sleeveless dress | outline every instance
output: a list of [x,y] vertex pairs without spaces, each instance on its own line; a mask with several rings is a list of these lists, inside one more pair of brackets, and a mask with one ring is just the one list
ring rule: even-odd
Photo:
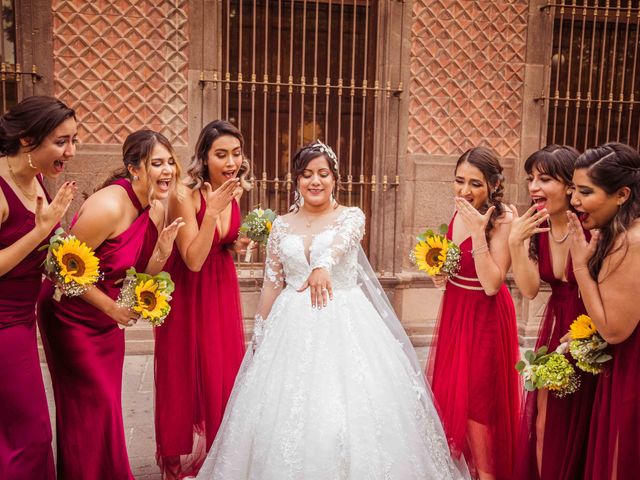
[[[472,472],[479,470],[493,474],[496,479],[510,479],[513,471],[520,403],[520,381],[514,367],[519,357],[515,310],[508,288],[503,284],[495,296],[487,296],[480,285],[471,252],[472,242],[470,237],[461,243],[460,272],[447,282],[441,305],[438,324],[429,360],[428,373],[435,398],[453,455],[459,457],[463,454]],[[470,448],[469,438],[472,434],[484,450],[475,457]],[[448,229],[447,238],[452,239],[453,218]],[[472,422],[472,432],[468,422]]]
[[[610,479],[615,471],[618,480],[637,478],[640,468],[640,385],[638,380],[640,376],[640,329],[638,325],[628,339],[618,344],[608,346],[613,359],[606,364],[604,371],[600,373],[595,398],[590,426],[584,479],[589,480]],[[629,291],[628,295],[637,295],[638,292]]]
[[[438,480],[468,478],[467,472],[461,472],[451,459],[446,439],[426,385],[405,351],[359,284],[361,266],[358,260],[365,221],[364,213],[358,208],[344,208],[328,226],[312,236],[307,259],[303,237],[281,218],[275,219],[268,243],[263,295],[277,294],[265,324],[263,339],[256,351],[248,349],[217,437],[197,478],[203,480]],[[309,291],[297,292],[312,271],[312,265],[325,267],[331,274],[334,299],[321,309],[311,308]]]
[[[39,298],[38,314],[47,360],[51,374],[56,405],[57,467],[59,479],[133,479],[127,455],[123,423],[121,393],[125,344],[124,332],[113,319],[79,297],[62,297],[60,301],[52,300],[53,285],[46,280]],[[145,268],[152,253],[158,234],[155,224],[149,219],[149,209],[143,209],[128,181],[120,179],[113,184],[123,187],[140,214],[128,228],[116,237],[106,240],[95,249],[104,278],[95,285],[113,299],[117,298],[121,285],[116,283],[124,278],[126,270],[133,265],[139,272]]]
[[[176,290],[173,295],[171,313],[160,328],[155,329],[155,382],[156,386],[155,419],[158,464],[162,470],[176,478],[197,474],[218,431],[245,349],[241,302],[235,266],[230,248],[237,237],[240,224],[240,213],[238,203],[233,200],[229,232],[221,239],[216,228],[211,248],[199,273],[190,271],[175,246],[167,267],[176,285]],[[200,227],[206,211],[206,201],[200,193],[200,209],[195,217]]]
[[[537,467],[536,445],[537,391],[529,392],[526,398],[518,444],[517,465],[513,479],[532,480],[570,480],[583,478],[590,419],[598,377],[575,368],[581,379],[581,385],[579,391],[561,398],[548,394],[547,399],[544,438],[540,474]],[[552,292],[547,304],[536,344],[536,349],[546,344],[551,352],[558,347],[561,337],[567,333],[572,322],[580,315],[586,313],[572,268],[571,258],[568,259],[566,268],[567,282],[557,279],[554,275],[548,232],[542,232],[538,238],[538,266],[541,279],[549,284]]]
[[[0,277],[0,479],[24,480],[41,479],[55,479],[55,473],[51,443],[52,435],[45,392],[37,349],[35,305],[42,282],[43,263],[47,252],[35,249],[15,267]],[[26,208],[5,180],[0,176],[0,187],[9,206],[9,216],[0,226],[0,248],[6,248],[35,228],[35,215]],[[47,237],[41,245],[49,243]],[[38,177],[45,193],[44,185]]]

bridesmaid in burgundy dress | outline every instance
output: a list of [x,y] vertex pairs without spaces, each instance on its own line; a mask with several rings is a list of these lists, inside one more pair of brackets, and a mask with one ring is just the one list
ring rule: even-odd
[[476,147],[464,153],[456,163],[454,189],[457,212],[449,225],[448,238],[461,247],[461,269],[455,277],[433,279],[438,287],[446,284],[435,341],[429,360],[429,377],[453,456],[464,455],[472,473],[481,479],[509,479],[512,473],[520,403],[520,389],[518,376],[514,366],[519,357],[514,304],[504,282],[510,263],[508,240],[512,215],[501,202],[503,191],[502,169],[493,151],[482,147]]
[[71,233],[94,249],[99,259],[104,279],[80,297],[63,297],[59,302],[52,299],[53,286],[47,281],[40,294],[38,315],[53,383],[56,404],[57,448],[57,468],[60,479],[133,479],[126,451],[121,402],[122,371],[124,358],[124,332],[118,325],[130,326],[138,315],[127,308],[118,306],[115,301],[127,268],[135,266],[137,270],[155,274],[161,270],[170,253],[175,236],[180,224],[179,220],[164,228],[164,209],[159,199],[167,198],[179,175],[178,163],[168,140],[160,134],[149,130],[141,130],[128,136],[123,146],[124,167],[107,181],[104,186],[85,201],[73,222]]
[[51,203],[42,181],[42,175],[52,178],[59,176],[68,160],[74,156],[77,128],[74,111],[55,98],[34,96],[26,99],[12,108],[0,118],[0,252],[0,406],[0,479],[25,480],[55,478],[53,455],[51,445],[52,436],[47,404],[37,349],[35,307],[42,280],[42,266],[46,253],[37,249],[46,243],[70,204],[76,188],[71,182],[65,183]]
[[[611,143],[584,152],[577,160],[573,180],[575,186],[571,202],[577,213],[568,212],[572,241],[570,248],[575,276],[587,311],[602,337],[611,344],[610,351],[613,357],[599,377],[590,427],[584,478],[595,480],[635,478],[640,468],[640,444],[638,437],[640,430],[640,335],[638,327],[640,316],[637,297],[640,290],[640,182],[640,156],[634,148],[618,143]],[[594,231],[589,242],[583,233],[583,228]]]
[[[510,206],[514,216],[509,242],[514,277],[517,285],[524,296],[531,299],[536,297],[539,291],[541,280],[549,284],[552,292],[548,301],[535,348],[545,345],[551,350],[555,350],[575,319],[585,311],[571,266],[569,234],[566,212],[570,207],[570,198],[574,165],[579,153],[571,147],[550,145],[532,154],[525,162],[529,191],[534,205],[520,218],[514,206]],[[570,480],[583,478],[589,424],[597,380],[596,376],[576,370],[581,375],[581,387],[576,393],[560,398],[548,394],[547,390],[530,392],[527,396],[521,423],[514,480]]]
[[172,311],[161,329],[155,330],[156,433],[157,460],[166,478],[182,478],[197,474],[216,435],[245,350],[239,287],[231,249],[241,251],[247,246],[248,238],[236,240],[240,223],[238,200],[244,188],[251,188],[245,178],[248,173],[248,163],[243,156],[243,137],[238,129],[227,121],[216,120],[204,127],[196,144],[196,151],[188,170],[189,191],[182,201],[173,196],[170,206],[170,218],[182,217],[187,225],[179,232],[168,268],[177,286],[172,302]]

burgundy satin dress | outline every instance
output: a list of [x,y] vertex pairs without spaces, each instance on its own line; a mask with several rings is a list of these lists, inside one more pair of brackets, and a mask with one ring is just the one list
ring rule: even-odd
[[[519,357],[515,310],[508,288],[503,284],[496,295],[487,296],[480,285],[471,251],[473,245],[470,237],[461,243],[460,272],[448,281],[442,301],[438,323],[428,367],[428,375],[452,453],[456,458],[463,454],[472,472],[480,470],[491,474],[498,480],[510,479],[513,471],[521,397],[520,381],[514,367]],[[477,439],[477,450],[471,450],[470,436]],[[447,238],[451,239],[453,219],[449,226]]]
[[[245,352],[241,305],[237,275],[230,248],[237,237],[240,224],[239,204],[233,202],[229,232],[221,239],[217,230],[211,248],[199,273],[190,271],[175,248],[167,267],[176,285],[170,314],[163,325],[155,330],[155,380],[156,384],[155,417],[158,464],[169,479],[195,475],[202,465],[219,428],[236,376]],[[199,226],[207,209],[203,196],[196,218]]]
[[[548,394],[547,399],[541,468],[538,473],[536,447],[537,439],[536,424],[537,414],[537,391],[527,393],[518,444],[517,466],[513,478],[520,480],[570,480],[583,478],[589,426],[598,377],[575,368],[581,379],[581,385],[579,391],[561,398]],[[566,270],[567,282],[557,279],[554,275],[548,233],[544,232],[538,235],[538,266],[541,279],[549,284],[552,292],[547,304],[536,344],[536,349],[546,344],[551,352],[558,347],[561,337],[567,333],[572,322],[586,311],[579,294],[579,289],[572,268],[571,258],[568,259]]]
[[[37,349],[35,307],[42,280],[42,265],[47,252],[35,249],[15,267],[0,277],[0,479],[25,480],[55,478],[53,455],[51,444],[52,436],[46,397]],[[35,225],[35,215],[26,208],[4,179],[0,176],[0,187],[9,206],[9,216],[0,226],[0,249],[8,247],[33,229]],[[47,238],[42,244],[49,243]]]
[[[79,297],[62,297],[59,302],[52,299],[53,285],[45,281],[39,300],[38,318],[53,385],[56,405],[57,467],[59,479],[133,479],[128,459],[123,423],[121,393],[125,343],[124,332],[114,320]],[[121,285],[116,283],[124,278],[127,269],[134,265],[138,271],[144,270],[152,253],[158,234],[156,226],[149,217],[148,209],[143,209],[128,181],[119,180],[113,183],[125,188],[132,203],[139,210],[139,215],[126,231],[114,238],[106,240],[95,250],[104,278],[96,285],[111,298],[116,299]]]

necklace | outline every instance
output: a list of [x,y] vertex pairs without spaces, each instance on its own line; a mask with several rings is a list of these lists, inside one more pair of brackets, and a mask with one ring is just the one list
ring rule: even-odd
[[300,210],[299,211],[299,212],[303,218],[306,228],[311,228],[311,227],[317,218],[324,216],[324,212],[318,215],[314,216],[314,218],[310,220],[308,216]]
[[550,220],[549,221],[549,233],[552,240],[556,243],[561,244],[566,241],[570,233],[570,230],[568,229],[565,235],[560,239],[559,240],[554,237],[552,229],[552,224]]
[[[9,173],[14,183],[28,200],[32,201],[36,200],[37,192],[35,185],[32,192],[27,191],[18,181],[7,156],[7,164],[9,171]],[[33,184],[33,178],[32,180],[32,186]]]

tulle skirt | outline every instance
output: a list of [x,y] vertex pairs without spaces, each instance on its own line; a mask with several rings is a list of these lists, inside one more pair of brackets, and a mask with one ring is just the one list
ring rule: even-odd
[[507,289],[504,285],[496,296],[487,296],[483,291],[464,289],[449,283],[443,298],[435,344],[429,363],[429,374],[435,399],[440,411],[446,433],[453,454],[466,459],[472,472],[479,470],[492,474],[499,479],[509,479],[513,470],[520,403],[520,381],[514,367],[519,357],[515,313],[513,302]]
[[247,352],[219,433],[198,478],[233,480],[306,480],[367,479],[412,480],[460,478],[453,464],[436,411],[419,372],[415,372],[402,348],[359,288],[334,289],[334,299],[324,310],[311,309],[308,291],[300,294],[288,286],[278,297],[267,320],[264,338],[256,353]]

